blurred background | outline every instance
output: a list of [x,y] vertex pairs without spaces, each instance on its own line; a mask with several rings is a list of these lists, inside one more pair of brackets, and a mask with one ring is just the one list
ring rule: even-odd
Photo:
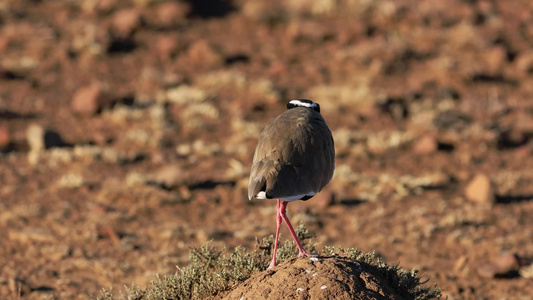
[[[451,299],[526,299],[533,294],[533,99],[533,1],[287,0],[216,0],[184,1],[146,0],[95,0],[77,1],[1,0],[0,5],[0,245],[0,298],[93,298],[103,288],[120,291],[133,283],[144,287],[159,274],[173,274],[178,266],[187,266],[189,249],[209,241],[217,247],[254,246],[255,240],[275,233],[275,202],[247,200],[246,193],[252,157],[262,127],[282,112],[291,98],[307,98],[318,102],[335,138],[337,170],[331,183],[316,198],[288,206],[292,222],[306,224],[320,246],[357,247],[365,251],[375,250],[389,263],[419,269]],[[282,227],[282,239],[291,238]]]

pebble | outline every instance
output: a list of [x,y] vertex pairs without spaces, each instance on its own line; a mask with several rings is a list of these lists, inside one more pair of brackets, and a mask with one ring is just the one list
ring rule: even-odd
[[465,195],[467,199],[472,202],[479,203],[492,203],[495,201],[495,197],[493,187],[489,177],[484,174],[477,174],[468,184],[465,189]]
[[50,129],[48,129],[36,124],[34,124],[29,126],[26,132],[26,138],[31,151],[32,152],[37,152],[54,147],[60,147],[64,144],[60,135],[56,132]]
[[495,266],[491,264],[486,263],[479,266],[476,269],[479,276],[483,278],[494,278],[496,275],[497,271]]
[[430,154],[436,152],[438,148],[438,144],[437,141],[434,136],[429,135],[425,135],[416,142],[413,146],[413,151],[414,153],[423,155]]
[[32,291],[32,289],[29,285],[28,283],[23,280],[16,278],[10,278],[8,281],[8,285],[11,292],[14,297],[14,299],[20,299],[21,296],[25,296],[29,295]]
[[90,116],[94,115],[98,113],[102,110],[105,103],[105,96],[102,88],[98,85],[91,85],[79,88],[74,95],[71,101],[71,110],[76,113],[80,115]]
[[500,276],[505,276],[511,272],[519,270],[520,266],[518,259],[516,255],[512,253],[504,253],[492,258],[490,262],[482,264],[477,267],[477,272],[481,277],[486,278],[494,278]]
[[215,50],[208,42],[204,40],[200,40],[191,45],[187,52],[187,57],[189,62],[194,65],[202,65],[208,67],[214,67],[222,65],[223,61],[222,55]]
[[530,264],[530,265],[522,267],[519,271],[519,273],[522,278],[526,278],[533,279],[533,264]]
[[497,268],[499,274],[505,274],[512,271],[517,271],[520,267],[520,265],[517,256],[513,253],[508,252],[501,254],[493,259],[494,263],[494,264]]
[[492,48],[485,51],[483,55],[488,73],[492,75],[496,75],[501,71],[503,67],[506,62],[507,56],[506,52],[503,47],[497,46]]
[[164,27],[172,27],[181,23],[185,20],[187,16],[190,12],[191,8],[189,4],[184,2],[176,2],[170,1],[168,2],[164,2],[158,5],[156,9],[159,24]]
[[468,257],[466,255],[462,255],[455,261],[454,266],[453,268],[455,272],[459,272],[463,270],[465,267],[468,261]]
[[166,59],[172,56],[176,52],[178,47],[178,43],[176,39],[172,37],[168,36],[161,36],[157,38],[156,44],[155,46],[158,54],[161,59]]
[[124,9],[119,11],[114,14],[112,21],[112,27],[116,33],[122,36],[127,36],[131,34],[141,23],[141,13],[136,9],[132,8],[130,9]]
[[517,69],[520,73],[524,74],[528,74],[533,67],[533,51],[529,50],[525,50],[527,51],[522,51],[518,56],[515,63]]
[[11,136],[9,131],[7,127],[3,126],[0,126],[0,150],[3,149],[7,148],[11,143]]
[[148,176],[150,180],[152,180],[159,184],[163,185],[164,187],[169,188],[179,186],[184,183],[185,179],[184,173],[178,166],[174,165],[167,165],[157,170],[150,176]]
[[12,230],[8,231],[8,236],[10,240],[14,240],[18,241],[22,243],[39,242],[52,242],[56,240],[52,233],[46,229],[37,227],[31,227],[20,230]]

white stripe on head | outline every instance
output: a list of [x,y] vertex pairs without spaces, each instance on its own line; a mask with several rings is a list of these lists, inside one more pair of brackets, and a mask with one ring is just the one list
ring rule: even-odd
[[317,103],[315,103],[309,100],[304,101],[300,100],[291,100],[289,103],[296,106],[299,106],[311,108],[316,108],[318,107]]

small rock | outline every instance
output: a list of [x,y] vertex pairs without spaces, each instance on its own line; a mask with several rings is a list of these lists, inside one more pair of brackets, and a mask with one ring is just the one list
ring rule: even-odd
[[162,59],[165,59],[171,57],[176,51],[178,47],[178,43],[176,39],[169,36],[162,36],[157,39],[156,44],[156,49],[159,55]]
[[23,280],[16,278],[11,278],[8,280],[8,284],[10,291],[15,298],[20,299],[21,296],[25,296],[29,295],[32,291],[32,289],[29,285],[28,283]]
[[416,142],[413,146],[413,151],[414,153],[423,155],[428,154],[434,153],[438,148],[438,143],[434,136],[429,135],[425,135]]
[[509,275],[512,272],[518,271],[520,267],[520,264],[516,255],[512,253],[503,253],[503,254],[493,257],[489,263],[485,263],[477,267],[477,271],[480,276],[486,278],[504,277]]
[[6,52],[8,48],[11,41],[9,37],[5,35],[0,35],[0,53]]
[[280,20],[282,20],[287,17],[287,12],[283,4],[279,3],[270,2],[262,1],[243,1],[241,11],[244,16],[249,19],[258,22],[265,22],[263,23],[274,22]]
[[468,261],[468,257],[465,255],[463,255],[459,257],[454,264],[454,270],[455,272],[459,272],[463,270],[466,265]]
[[321,25],[318,21],[302,21],[300,22],[292,22],[288,25],[285,33],[288,39],[293,40],[300,40],[317,41],[315,42],[322,41],[327,34],[332,34],[327,30],[331,30],[326,27]]
[[494,265],[487,263],[482,265],[481,265],[476,268],[477,272],[480,277],[487,278],[493,278],[495,277],[497,273],[497,269]]
[[512,129],[502,132],[499,136],[497,141],[498,143],[498,147],[502,149],[511,148],[516,148],[527,144],[528,140],[528,138],[526,134],[522,131],[512,128]]
[[71,101],[71,107],[72,111],[78,114],[82,115],[91,116],[96,114],[100,112],[108,101],[107,102],[107,97],[104,93],[103,89],[98,85],[94,84],[92,85],[83,87],[78,89],[74,95]]
[[0,126],[0,150],[5,149],[11,144],[11,137],[8,128],[4,126]]
[[533,264],[530,264],[530,265],[522,267],[519,271],[520,276],[524,278],[526,278],[533,279]]
[[54,236],[47,229],[36,227],[31,227],[21,230],[12,230],[8,231],[8,236],[10,240],[14,240],[18,241],[22,243],[41,242],[52,242],[56,240]]
[[148,179],[152,181],[167,188],[171,188],[176,187],[184,183],[185,177],[184,173],[179,166],[175,165],[168,165],[161,168],[153,173]]
[[504,63],[506,63],[507,54],[503,47],[494,47],[484,52],[485,52],[484,57],[488,70],[487,70],[489,74],[493,75],[497,75],[502,70]]
[[134,32],[138,28],[141,23],[141,13],[136,9],[133,8],[129,9],[124,9],[119,11],[114,14],[112,21],[112,27],[117,34],[121,36],[127,36]]
[[494,265],[496,266],[497,270],[497,274],[502,275],[506,274],[513,271],[517,271],[520,267],[520,265],[518,259],[516,255],[512,253],[503,253],[493,259]]
[[181,23],[184,21],[191,10],[190,4],[183,2],[176,2],[170,1],[168,2],[164,2],[158,5],[156,9],[159,24],[164,27],[172,27]]
[[103,13],[109,12],[116,8],[117,4],[117,0],[99,0],[97,4],[96,5],[95,9]]
[[516,69],[521,73],[524,74],[529,74],[532,70],[533,72],[533,51],[527,51],[527,50],[519,53],[519,54],[515,60]]
[[222,55],[218,52],[205,40],[200,40],[202,41],[198,41],[191,45],[187,52],[187,57],[189,62],[194,65],[201,65],[209,67],[214,67],[222,65],[223,61]]
[[30,148],[31,152],[37,152],[54,147],[59,147],[65,145],[60,135],[56,132],[52,130],[48,129],[36,124],[34,124],[29,126],[26,132],[26,136],[28,144]]
[[492,185],[490,179],[487,175],[483,174],[477,174],[470,182],[466,187],[465,191],[465,195],[467,200],[478,203],[492,203],[495,201],[495,197]]

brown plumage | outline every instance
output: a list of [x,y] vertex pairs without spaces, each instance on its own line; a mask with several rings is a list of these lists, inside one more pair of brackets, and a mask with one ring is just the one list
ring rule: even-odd
[[261,191],[265,191],[268,199],[282,198],[299,195],[310,193],[317,194],[331,180],[334,170],[334,142],[330,131],[320,113],[305,107],[297,107],[286,111],[271,123],[267,125],[261,134],[253,159],[253,165],[251,171],[248,196],[250,200]]
[[260,136],[258,144],[254,154],[249,185],[248,196],[250,200],[254,197],[262,199],[277,199],[276,233],[272,260],[268,268],[273,268],[276,264],[276,256],[281,220],[285,222],[298,247],[300,257],[315,255],[305,251],[294,230],[286,213],[286,207],[289,201],[302,200],[307,200],[319,192],[332,178],[335,166],[334,161],[334,142],[330,131],[325,121],[320,114],[320,106],[310,100],[302,99],[290,101],[285,112],[265,127]]

